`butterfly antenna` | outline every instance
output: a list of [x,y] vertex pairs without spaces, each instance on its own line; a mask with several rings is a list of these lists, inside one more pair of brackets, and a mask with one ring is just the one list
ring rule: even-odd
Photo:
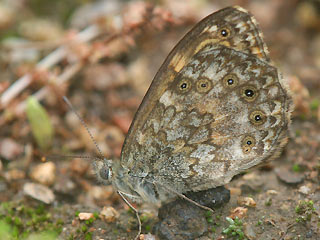
[[81,123],[85,128],[90,137],[96,148],[99,154],[102,159],[104,158],[104,156],[97,143],[90,131],[87,125],[83,119],[81,117],[76,111],[73,107],[71,103],[66,96],[63,96],[63,99],[71,110],[73,111],[80,121]]
[[42,161],[46,161],[48,159],[69,158],[75,158],[88,159],[103,160],[101,157],[90,156],[80,155],[50,155],[42,157]]

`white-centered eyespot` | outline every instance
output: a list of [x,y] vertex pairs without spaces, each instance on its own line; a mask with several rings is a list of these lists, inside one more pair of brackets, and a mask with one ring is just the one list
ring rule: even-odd
[[239,81],[237,76],[234,74],[228,74],[223,78],[222,82],[223,80],[223,84],[226,88],[230,88],[230,89],[234,88],[238,85]]
[[244,137],[241,142],[241,146],[244,153],[246,153],[246,154],[251,152],[252,148],[256,145],[256,141],[255,140],[252,136],[248,135]]
[[231,31],[229,27],[225,26],[223,27],[221,27],[219,31],[218,29],[220,37],[222,38],[226,38],[230,37],[231,33]]
[[177,85],[177,90],[182,93],[186,93],[187,92],[191,89],[192,85],[191,81],[188,79],[184,78],[180,80]]
[[210,90],[212,86],[212,82],[208,79],[204,78],[201,79],[196,82],[196,90],[201,93],[205,93],[209,91]]
[[263,111],[257,110],[253,111],[252,111],[249,116],[249,119],[251,123],[257,126],[264,124],[266,122],[267,118],[266,114]]
[[256,87],[249,85],[251,86],[246,86],[242,87],[240,91],[241,97],[247,101],[247,102],[251,102],[255,100],[257,98],[258,94],[258,89],[257,91]]

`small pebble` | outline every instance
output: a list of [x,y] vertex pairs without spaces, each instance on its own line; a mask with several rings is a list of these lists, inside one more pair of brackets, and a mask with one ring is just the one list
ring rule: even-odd
[[141,234],[139,238],[141,240],[156,240],[155,236],[149,233],[147,234]]
[[237,201],[239,205],[242,205],[250,207],[256,207],[256,203],[253,198],[249,197],[238,197]]
[[271,190],[273,189],[267,191],[268,196],[269,195],[276,195],[279,193],[275,190]]
[[245,217],[247,213],[248,209],[244,207],[238,207],[236,208],[231,211],[231,215],[229,217],[233,219],[237,218],[236,217],[240,218],[240,219]]
[[304,176],[303,174],[289,171],[287,168],[281,167],[283,168],[276,168],[275,171],[277,175],[278,178],[282,181],[288,184],[290,184],[295,185],[303,182],[304,180]]
[[105,221],[109,223],[112,222],[113,222],[119,217],[119,213],[112,207],[105,207],[101,210],[100,214],[100,218]]
[[30,177],[35,181],[48,186],[52,185],[55,181],[56,177],[56,167],[54,163],[52,162],[47,162],[39,164],[37,166],[33,168],[30,174]]
[[311,190],[308,186],[304,185],[300,187],[298,191],[303,194],[308,195],[311,191]]
[[26,174],[25,173],[24,171],[17,169],[12,169],[8,171],[4,174],[5,179],[9,182],[13,180],[15,180],[24,179]]
[[25,194],[35,199],[45,203],[48,204],[52,203],[55,200],[55,196],[52,190],[45,186],[40,184],[34,183],[27,183],[23,185],[23,190]]
[[23,152],[23,146],[19,144],[15,141],[9,138],[5,138],[0,141],[0,156],[1,156],[9,160],[13,160],[15,158]]
[[78,216],[80,220],[87,220],[95,218],[94,217],[93,213],[88,213],[82,212],[84,213],[79,213],[79,215]]

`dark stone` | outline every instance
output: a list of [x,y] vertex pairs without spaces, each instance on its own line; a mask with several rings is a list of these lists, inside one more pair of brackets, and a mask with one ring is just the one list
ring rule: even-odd
[[313,236],[313,231],[311,228],[308,232],[307,230],[306,237],[307,238],[312,238]]
[[[163,205],[159,210],[159,222],[154,226],[153,232],[161,239],[191,240],[199,237],[205,234],[208,230],[208,224],[205,215],[205,210],[183,199],[179,198],[176,200]],[[230,198],[230,191],[223,187],[219,187],[204,191],[196,192],[189,192],[185,195],[189,198],[205,206],[212,208],[221,206],[225,203],[229,202]]]
[[230,200],[230,190],[229,190],[222,186],[219,187],[210,189],[202,191],[196,192],[189,192],[185,194],[187,197],[202,205],[212,208],[220,207],[224,204],[229,202]]
[[160,221],[156,224],[154,230],[157,235],[160,239],[192,240],[202,235],[207,232],[208,227],[206,219],[201,209],[188,202],[183,200],[181,201],[176,200],[176,201],[170,203],[163,206],[159,211],[159,217]]
[[238,174],[239,177],[238,177],[240,185],[239,187],[240,187],[242,194],[243,195],[247,195],[257,193],[262,191],[265,186],[265,183],[263,179],[258,177],[259,176],[253,176],[249,179],[240,179],[240,177]]
[[304,180],[304,175],[301,173],[297,173],[289,171],[287,168],[281,167],[283,168],[276,168],[275,171],[276,174],[279,179],[283,182],[288,183],[286,184],[296,185],[302,183]]

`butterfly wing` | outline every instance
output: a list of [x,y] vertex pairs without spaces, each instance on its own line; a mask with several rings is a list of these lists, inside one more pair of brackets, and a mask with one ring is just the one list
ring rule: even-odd
[[268,53],[260,32],[253,17],[244,10],[236,7],[223,9],[205,18],[190,31],[178,44],[169,55],[156,75],[134,119],[122,149],[121,164],[133,176],[149,179],[170,186],[176,191],[181,192],[202,190],[225,184],[236,174],[272,156],[285,141],[285,134],[289,121],[290,100],[286,91],[280,80],[277,69],[270,64]]
[[[239,51],[251,54],[265,61],[269,61],[269,56],[267,48],[263,40],[261,31],[258,29],[256,21],[247,11],[239,7],[228,7],[212,14],[208,16],[201,21],[190,31],[182,39],[174,48],[168,56],[160,68],[136,113],[124,143],[122,151],[122,156],[127,156],[132,149],[131,144],[135,137],[137,131],[146,120],[157,102],[180,70],[184,67],[196,53],[206,46],[219,45],[223,45]],[[220,32],[226,29],[228,36],[223,36]]]

